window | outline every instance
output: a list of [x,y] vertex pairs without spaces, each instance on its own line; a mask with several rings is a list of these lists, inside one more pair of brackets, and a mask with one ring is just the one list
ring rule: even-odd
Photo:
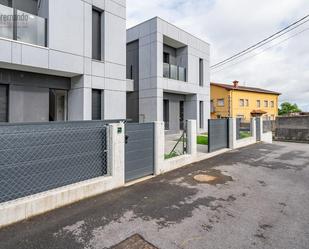
[[247,98],[245,101],[245,106],[248,107],[249,105],[249,100]]
[[102,120],[102,99],[101,94],[102,96],[102,91],[100,90],[94,90],[93,88],[92,93],[92,120]]
[[204,64],[203,59],[199,59],[199,84],[200,86],[204,86]]
[[6,85],[0,85],[0,122],[8,122],[8,90],[8,86]]
[[133,65],[131,65],[130,68],[130,79],[133,80]]
[[273,109],[274,107],[274,101],[271,101],[270,104]]
[[11,7],[11,0],[0,0],[0,4],[10,7]]
[[215,100],[211,100],[211,104],[210,109],[211,107],[211,113],[214,113],[215,112],[214,101]]
[[12,7],[17,9],[34,15],[38,15],[38,13],[39,5],[38,0],[12,0]]
[[257,100],[257,107],[260,108],[261,106],[261,101],[259,100]]
[[244,107],[244,99],[240,99],[239,101],[239,105],[240,107]]
[[163,62],[169,64],[170,62],[170,57],[169,53],[164,52],[163,55]]
[[99,11],[95,9],[93,9],[92,12],[92,58],[96,60],[101,60],[102,58],[102,16],[102,12]]
[[269,106],[269,103],[266,99],[264,102],[264,107],[268,108],[267,107]]
[[66,121],[67,119],[67,92],[66,90],[62,90],[50,89],[49,94],[49,121]]
[[218,99],[217,102],[217,106],[222,107],[224,107],[225,103],[224,104],[224,99]]
[[[0,16],[6,17],[8,18],[0,18],[0,36],[3,37],[28,43],[41,46],[47,46],[47,22],[45,18],[39,16],[40,10],[39,12],[40,7],[45,8],[36,0],[0,0]],[[40,13],[44,13],[44,8]]]
[[199,112],[199,117],[200,125],[199,123],[200,129],[203,129],[204,127],[204,102],[202,101],[200,101],[199,109],[200,113]]
[[169,130],[169,100],[167,100],[165,99],[163,103],[164,107],[163,108],[163,120],[165,123],[165,130]]

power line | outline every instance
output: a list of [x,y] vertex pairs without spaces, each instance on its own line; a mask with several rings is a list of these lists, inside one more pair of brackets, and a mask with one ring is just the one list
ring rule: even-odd
[[309,14],[307,15],[293,23],[284,28],[270,36],[257,43],[242,51],[226,59],[211,66],[211,68],[215,67],[221,64],[234,58],[235,57],[240,55],[247,51],[252,49],[261,44],[266,42],[270,39],[289,29],[297,24],[301,22],[309,17]]
[[271,39],[266,42],[263,43],[257,46],[253,49],[251,49],[237,56],[235,55],[236,56],[232,59],[230,59],[230,60],[220,64],[221,65],[215,66],[214,66],[210,69],[215,69],[233,61],[247,54],[252,52],[257,49],[264,46],[269,43],[279,38],[287,33],[288,33],[299,27],[308,22],[309,22],[309,19],[305,21],[290,29]]
[[271,46],[264,49],[258,53],[252,56],[245,58],[245,59],[233,64],[229,66],[227,66],[222,69],[216,71],[212,73],[213,75],[226,69],[239,64],[250,59],[259,55],[260,54],[261,54],[270,49],[295,37],[309,30],[309,28],[305,28],[307,29],[303,29],[302,31],[298,32],[291,36]]

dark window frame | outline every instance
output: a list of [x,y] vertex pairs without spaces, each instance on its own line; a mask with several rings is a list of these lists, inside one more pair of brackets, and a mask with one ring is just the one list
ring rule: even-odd
[[199,104],[199,125],[200,129],[204,129],[204,101],[200,101]]
[[[166,52],[163,52],[163,63],[171,64],[170,63],[170,54]],[[166,59],[168,60],[165,60]]]
[[2,86],[6,87],[6,103],[7,101],[6,108],[6,121],[2,122],[0,120],[0,123],[8,123],[9,121],[9,115],[10,107],[9,109],[10,97],[10,92],[9,88],[10,90],[10,85],[8,84],[4,84],[0,82],[0,86]]
[[[94,120],[101,120],[103,119],[103,115],[102,111],[104,107],[103,105],[102,107],[102,96],[103,90],[101,89],[92,89],[92,96],[91,100],[92,106],[91,119]],[[99,108],[100,112],[99,117],[93,117],[95,116],[94,113],[94,94],[95,92],[99,94],[100,98],[99,104],[100,104]]]
[[204,86],[204,60],[201,58],[199,58],[199,86]]
[[[103,61],[104,47],[104,22],[105,24],[104,17],[104,11],[94,6],[92,8],[92,59],[95,60],[99,61]],[[94,37],[94,13],[97,13],[99,22],[98,23],[97,31],[99,31],[97,37]],[[95,54],[94,47],[94,38],[98,38],[97,44],[98,46],[96,53]]]

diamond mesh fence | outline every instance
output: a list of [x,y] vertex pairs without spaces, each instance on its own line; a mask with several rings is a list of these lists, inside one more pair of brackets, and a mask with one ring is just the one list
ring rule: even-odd
[[95,121],[91,122],[78,122],[56,123],[32,124],[8,125],[0,125],[0,203],[53,189],[86,180],[102,176],[108,174],[107,155],[107,129],[103,121]]

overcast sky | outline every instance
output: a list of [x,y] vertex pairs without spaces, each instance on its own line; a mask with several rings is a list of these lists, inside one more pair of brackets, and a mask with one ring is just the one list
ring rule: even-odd
[[[309,13],[309,0],[127,0],[127,27],[131,27],[154,16],[158,16],[203,39],[211,44],[211,64],[218,62],[256,43]],[[224,67],[211,71],[211,81],[215,82],[230,83],[234,80],[239,80],[242,85],[260,87],[281,92],[280,102],[289,101],[297,104],[304,110],[309,111],[309,22],[297,29],[254,53],[228,64]],[[289,37],[299,32],[303,32],[293,38],[285,40]],[[268,50],[264,49],[273,46]]]

